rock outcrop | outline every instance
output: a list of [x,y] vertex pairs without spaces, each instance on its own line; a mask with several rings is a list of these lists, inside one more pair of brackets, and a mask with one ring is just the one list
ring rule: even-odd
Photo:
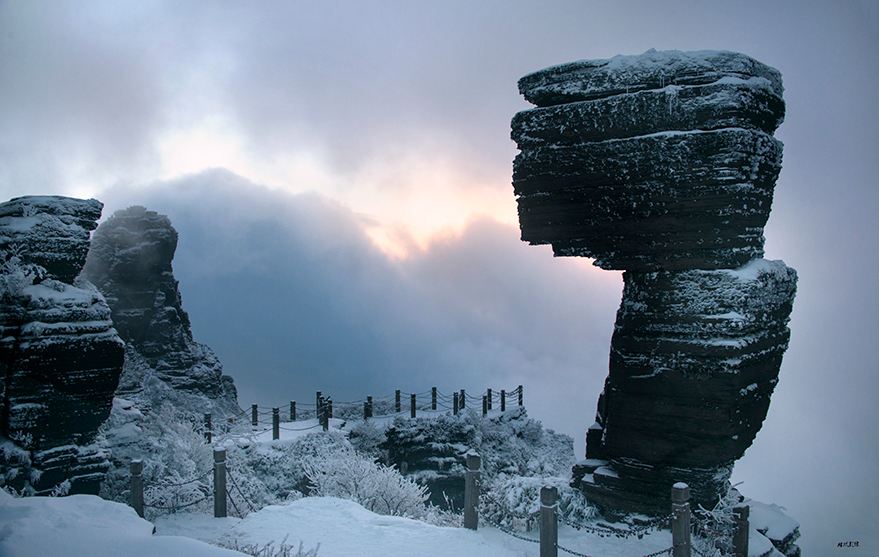
[[181,297],[171,264],[176,250],[178,236],[168,217],[138,206],[116,212],[95,231],[83,276],[96,285],[104,295],[111,309],[113,321],[126,345],[125,368],[117,394],[139,402],[142,410],[172,398],[177,405],[185,398],[185,405],[193,412],[212,412],[220,416],[240,412],[232,378],[222,374],[222,364],[210,348],[193,340],[188,314],[183,310]]
[[587,432],[587,460],[574,467],[575,480],[590,500],[611,516],[639,513],[662,515],[668,513],[670,485],[681,480],[689,484],[694,502],[710,507],[727,492],[733,464],[753,441],[764,420],[790,334],[787,326],[795,293],[796,273],[781,262],[763,260],[763,233],[781,164],[782,144],[771,135],[784,118],[781,77],[778,71],[741,54],[726,52],[650,52],[640,55],[576,62],[539,71],[519,80],[520,93],[539,107],[514,116],[511,132],[521,151],[514,163],[513,184],[518,200],[522,239],[533,244],[552,244],[555,255],[592,257],[598,267],[624,271],[624,290],[611,345],[610,372],[599,400],[596,422]]
[[93,443],[101,423],[108,417],[123,365],[123,343],[114,329],[106,301],[91,284],[74,279],[84,265],[89,245],[89,235],[101,213],[102,204],[95,200],[83,200],[52,196],[20,197],[0,205],[0,251],[3,255],[0,276],[0,389],[2,396],[0,419],[2,434],[17,445],[17,450],[3,453],[19,455],[16,462],[0,457],[5,483],[16,489],[44,494],[68,480],[70,493],[96,493],[109,465],[106,452]]
[[518,199],[522,239],[533,244],[552,244],[555,255],[591,257],[600,268],[633,271],[736,268],[763,254],[762,229],[768,219],[775,181],[780,170],[782,145],[770,135],[784,117],[780,73],[740,54],[709,52],[650,52],[640,56],[578,62],[544,70],[520,79],[520,92],[541,107],[515,115],[512,135],[521,150],[514,163],[513,186]]

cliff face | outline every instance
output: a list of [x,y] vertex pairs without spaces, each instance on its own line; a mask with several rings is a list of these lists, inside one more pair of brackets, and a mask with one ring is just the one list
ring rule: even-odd
[[776,179],[781,167],[782,144],[771,136],[785,115],[780,72],[744,55],[730,52],[648,52],[641,55],[575,62],[535,72],[519,80],[520,93],[539,107],[514,116],[511,132],[521,151],[514,163],[513,184],[518,200],[522,239],[533,244],[552,244],[555,255],[592,257],[600,268],[624,270],[624,290],[611,345],[609,375],[599,400],[596,422],[587,432],[587,460],[575,467],[575,480],[590,500],[611,515],[631,513],[667,514],[670,486],[679,480],[689,484],[694,501],[710,508],[728,489],[733,464],[752,443],[765,418],[790,333],[787,326],[796,288],[796,273],[782,262],[763,260],[763,228],[769,216]]
[[83,274],[90,281],[104,294],[110,307],[113,321],[126,345],[126,362],[118,393],[129,398],[141,398],[153,405],[169,397],[184,397],[193,412],[237,413],[236,391],[232,379],[222,374],[222,365],[209,347],[193,341],[188,314],[182,309],[182,302],[171,264],[176,250],[178,235],[167,217],[138,206],[117,212],[96,230]]
[[8,484],[19,490],[32,488],[36,493],[45,493],[66,480],[70,482],[70,493],[96,493],[109,465],[106,452],[93,443],[100,425],[109,415],[123,363],[123,344],[112,324],[109,308],[100,293],[88,282],[73,280],[84,264],[89,245],[89,232],[95,228],[103,206],[100,202],[51,196],[20,197],[0,205],[0,251],[3,255],[0,289],[0,387],[2,394],[1,432],[18,446],[10,455],[18,455],[17,462],[5,455],[0,463]]

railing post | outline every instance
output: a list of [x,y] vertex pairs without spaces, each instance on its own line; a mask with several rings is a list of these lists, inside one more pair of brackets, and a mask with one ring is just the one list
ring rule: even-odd
[[252,408],[252,426],[256,428],[259,424],[258,419],[258,405],[253,403]]
[[462,410],[464,409],[466,405],[465,403],[466,397],[464,388],[460,390],[459,399],[459,409]]
[[416,394],[411,394],[410,397],[410,410],[411,418],[416,418]]
[[210,444],[212,439],[211,436],[211,432],[212,428],[211,419],[212,418],[211,413],[204,413],[204,434],[206,441]]
[[487,398],[487,409],[490,410],[492,409],[492,400],[493,396],[492,395],[492,391],[489,387],[487,390],[486,400]]
[[327,417],[328,419],[333,417],[333,405],[332,398],[328,396],[325,401],[326,411]]
[[366,417],[370,417],[369,418],[373,417],[373,400],[372,396],[367,396],[367,400],[366,403],[368,407],[368,413]]
[[279,425],[280,421],[279,412],[279,408],[273,408],[272,422],[273,440],[279,440]]
[[459,395],[457,392],[453,393],[453,414],[457,416],[459,409]]
[[294,401],[290,401],[290,419],[291,423],[296,421],[296,402]]
[[395,394],[395,410],[396,414],[401,412],[401,391],[396,389]]
[[523,406],[523,386],[519,384],[518,391],[518,406]]
[[473,530],[477,530],[478,522],[479,488],[481,457],[476,453],[471,451],[466,454],[465,488],[464,527]]
[[431,396],[431,409],[436,412],[437,406],[437,391],[436,387],[432,387]]
[[691,515],[689,502],[690,496],[688,484],[678,482],[672,486],[672,527],[673,557],[691,557]]
[[558,524],[557,511],[558,491],[556,487],[545,486],[540,489],[540,500],[541,504],[540,509],[540,557],[557,557],[558,553]]
[[503,413],[506,409],[506,391],[502,389],[500,397],[501,396],[500,400],[501,404],[501,410]]
[[217,518],[223,518],[227,516],[226,470],[226,451],[222,448],[214,448],[213,454],[214,458],[214,516]]
[[130,478],[131,506],[137,513],[139,517],[144,518],[143,483],[143,465],[142,460],[130,460]]
[[482,413],[483,417],[487,415],[488,407],[487,399],[486,395],[483,395],[482,400]]
[[324,431],[328,431],[328,423],[327,406],[323,398],[324,397],[318,397],[318,420],[320,425],[322,425]]
[[321,418],[322,412],[321,413],[322,407],[322,395],[321,391],[316,391],[316,412],[315,416],[320,422]]
[[749,553],[749,506],[743,505],[733,509],[735,517],[735,524],[736,526],[733,537],[733,554],[737,557],[748,557]]

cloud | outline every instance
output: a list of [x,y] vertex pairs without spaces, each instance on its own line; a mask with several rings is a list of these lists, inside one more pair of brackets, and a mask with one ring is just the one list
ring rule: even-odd
[[[139,192],[107,191],[107,212],[136,203],[169,215],[180,237],[174,265],[186,310],[191,314],[195,338],[213,347],[240,388],[242,404],[284,405],[289,399],[309,400],[316,389],[342,400],[389,394],[396,389],[420,393],[435,385],[444,393],[463,388],[476,392],[489,388],[510,390],[525,383],[533,412],[554,427],[586,431],[606,373],[608,346],[621,286],[619,274],[594,270],[583,261],[553,259],[548,248],[531,248],[518,240],[518,228],[486,218],[475,219],[461,231],[434,238],[427,247],[403,259],[391,258],[370,241],[361,217],[343,205],[315,192],[294,195],[257,186],[226,171],[215,170],[160,184]],[[572,392],[560,391],[559,385],[578,385]],[[581,416],[583,423],[571,424],[571,413]]]

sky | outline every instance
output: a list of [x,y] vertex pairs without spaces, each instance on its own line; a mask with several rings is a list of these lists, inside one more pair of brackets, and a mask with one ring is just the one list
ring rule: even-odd
[[181,235],[174,267],[196,340],[211,345],[238,386],[241,405],[284,406],[289,399],[311,400],[318,389],[340,401],[403,391],[511,389],[523,383],[529,415],[574,438],[578,458],[606,374],[609,343],[622,286],[620,274],[596,269],[586,259],[553,258],[549,247],[521,243],[510,177],[516,146],[509,138],[511,116],[531,106],[516,91],[519,77],[551,65],[656,49],[740,51],[782,71],[787,115],[775,136],[784,143],[784,160],[766,233],[766,256],[798,269],[799,286],[790,324],[792,336],[766,422],[732,475],[743,494],[785,506],[802,525],[802,547],[812,554],[831,555],[843,541],[879,544],[873,531],[879,522],[879,403],[879,319],[875,282],[879,258],[874,216],[879,208],[876,92],[879,86],[879,3],[868,1],[689,2],[685,1],[288,2],[34,1],[0,0],[0,200],[33,193],[93,197],[105,202],[104,217],[135,203],[168,215]]

